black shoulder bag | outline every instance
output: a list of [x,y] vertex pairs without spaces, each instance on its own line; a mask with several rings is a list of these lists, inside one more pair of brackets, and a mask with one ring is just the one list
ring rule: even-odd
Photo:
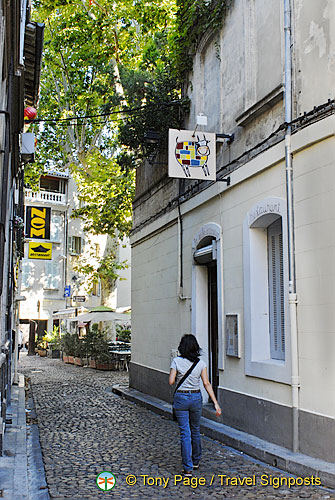
[[[174,395],[176,392],[183,383],[191,373],[200,360],[198,358],[192,365],[189,369],[183,376],[178,383],[174,391]],[[177,419],[174,408],[173,409],[173,421],[177,421]]]

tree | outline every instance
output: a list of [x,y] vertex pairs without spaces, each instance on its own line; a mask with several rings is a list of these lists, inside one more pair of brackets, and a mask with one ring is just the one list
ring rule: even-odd
[[114,3],[107,0],[35,0],[35,17],[46,22],[44,60],[41,82],[41,96],[39,114],[45,121],[35,126],[38,138],[38,149],[37,162],[26,172],[26,178],[31,184],[46,168],[70,168],[78,183],[80,196],[85,206],[72,215],[84,218],[86,229],[98,233],[123,236],[129,232],[131,225],[131,204],[134,193],[134,168],[143,157],[143,140],[146,129],[154,127],[164,129],[165,135],[169,124],[180,123],[181,114],[172,108],[180,98],[180,90],[173,76],[169,62],[170,50],[169,40],[175,20],[175,2],[168,0],[150,2],[123,0]]

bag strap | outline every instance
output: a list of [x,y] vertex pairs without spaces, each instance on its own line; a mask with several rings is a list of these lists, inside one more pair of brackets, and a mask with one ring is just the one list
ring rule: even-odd
[[201,359],[197,359],[192,365],[189,369],[183,376],[178,383],[174,391],[174,394],[178,389],[183,383],[191,373],[200,360]]

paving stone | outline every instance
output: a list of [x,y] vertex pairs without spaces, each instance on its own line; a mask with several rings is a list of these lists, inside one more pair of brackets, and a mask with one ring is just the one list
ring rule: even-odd
[[[181,472],[179,436],[178,428],[175,423],[148,410],[111,393],[108,389],[115,384],[127,384],[129,375],[125,372],[103,372],[80,368],[47,358],[20,356],[20,371],[30,378],[29,396],[33,397],[39,430],[48,486],[51,500],[96,500],[100,492],[96,485],[96,476],[105,469],[110,471],[116,476],[116,484],[111,493],[111,497],[124,500],[189,499],[287,499],[309,498],[313,500],[324,499],[335,500],[334,492],[313,486],[262,486],[261,477],[281,479],[292,476],[259,462],[231,449],[214,440],[203,437],[203,457],[200,469],[193,475],[194,486],[198,478],[205,478],[206,485],[194,487],[175,481],[175,475]],[[251,486],[243,485],[238,486],[222,484],[219,476],[224,474],[232,478],[255,477],[256,485]],[[167,487],[144,484],[144,473],[154,479],[162,477],[169,480]],[[128,474],[133,474],[137,480],[135,486],[128,486],[126,480]],[[214,482],[209,485],[214,474]]]

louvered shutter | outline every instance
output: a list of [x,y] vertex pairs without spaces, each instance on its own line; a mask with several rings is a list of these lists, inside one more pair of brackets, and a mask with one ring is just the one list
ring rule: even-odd
[[269,320],[270,342],[270,351],[272,359],[285,360],[285,328],[284,305],[284,287],[283,264],[283,252],[282,229],[282,223],[280,218],[268,227],[267,233],[268,239],[268,265],[269,273],[268,277],[269,291]]
[[62,217],[59,215],[52,215],[51,226],[51,240],[55,242],[59,242],[63,239],[61,237],[62,221]]
[[60,275],[60,267],[59,263],[53,262],[52,265],[52,288],[55,289],[59,289],[60,285],[61,276]]

